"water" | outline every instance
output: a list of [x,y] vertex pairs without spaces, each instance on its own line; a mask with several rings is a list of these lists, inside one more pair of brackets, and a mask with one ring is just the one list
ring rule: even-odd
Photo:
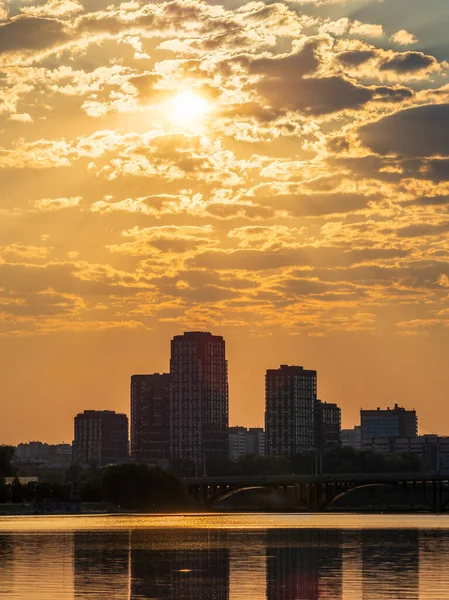
[[345,600],[430,600],[449,599],[449,516],[419,515],[235,515],[48,517],[0,517],[0,599],[16,600],[316,600],[320,599]]

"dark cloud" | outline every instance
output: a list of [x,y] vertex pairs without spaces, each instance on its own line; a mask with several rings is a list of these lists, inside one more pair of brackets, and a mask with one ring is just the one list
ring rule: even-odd
[[400,111],[359,129],[359,135],[362,142],[376,153],[385,155],[392,154],[398,155],[424,157],[445,156],[449,155],[449,103],[439,105],[427,105]]
[[415,73],[424,70],[433,65],[437,65],[438,64],[435,58],[431,56],[423,54],[422,52],[405,52],[403,53],[398,53],[392,58],[383,63],[380,67],[380,71],[393,71],[400,74]]
[[27,17],[20,16],[0,26],[0,54],[12,52],[44,50],[65,42],[69,41],[69,36],[63,23],[54,19]]
[[278,210],[286,210],[290,214],[294,216],[319,216],[343,213],[347,213],[362,209],[367,207],[369,202],[380,199],[380,196],[364,196],[360,194],[336,193],[331,193],[327,194],[287,194],[257,199],[262,204],[266,204]]
[[259,74],[269,78],[280,79],[287,79],[291,78],[296,79],[300,78],[315,71],[319,67],[320,62],[316,55],[317,43],[315,41],[307,44],[300,52],[279,58],[261,58],[252,61],[249,66],[249,72],[252,74]]
[[340,63],[346,66],[355,67],[359,66],[376,57],[376,52],[372,50],[373,51],[350,51],[341,53],[337,55],[337,59],[338,59]]
[[282,248],[281,250],[268,252],[256,250],[237,250],[229,252],[223,251],[207,251],[190,260],[190,265],[199,268],[210,268],[218,270],[237,270],[262,271],[284,267],[299,266],[348,266],[372,261],[385,260],[407,256],[407,251],[392,247],[383,249],[371,248],[350,250],[346,251],[335,247],[317,247],[308,246],[299,248]]

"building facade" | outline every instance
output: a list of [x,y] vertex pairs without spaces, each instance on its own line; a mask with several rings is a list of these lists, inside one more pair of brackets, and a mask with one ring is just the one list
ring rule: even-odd
[[119,463],[128,460],[128,418],[126,414],[121,414],[107,410],[101,411],[87,410],[75,417],[74,426],[73,459],[76,464],[102,466],[113,463]]
[[341,434],[342,443],[342,447],[350,447],[357,451],[362,451],[361,430],[361,425],[355,426],[351,429],[342,429]]
[[268,455],[284,456],[289,457],[308,452],[315,449],[315,405],[317,398],[317,371],[306,370],[301,366],[295,366],[281,365],[279,369],[266,370],[266,408],[265,415],[266,451]]
[[408,410],[395,404],[393,409],[388,408],[384,411],[379,408],[375,410],[361,410],[361,429],[362,445],[366,439],[384,438],[396,438],[417,437],[418,425],[416,411],[412,410]]
[[215,336],[208,332],[189,332],[174,337],[171,343],[170,373],[171,377],[170,402],[170,454],[173,467],[184,472],[199,475],[207,472],[207,464],[228,460],[229,447],[228,432],[228,368],[225,353],[225,340],[220,336]]
[[131,380],[130,392],[131,400],[131,455],[134,461],[152,464],[163,465],[169,461],[170,455],[169,439],[170,433],[170,374],[162,373],[144,375],[132,375]]
[[315,413],[314,417],[315,423],[315,449],[321,452],[324,452],[341,448],[341,410],[336,404],[328,403],[317,400],[315,403]]
[[229,459],[233,462],[237,462],[242,458],[249,455],[256,456],[261,456],[265,455],[265,431],[261,428],[248,428],[236,426],[236,427],[229,427]]

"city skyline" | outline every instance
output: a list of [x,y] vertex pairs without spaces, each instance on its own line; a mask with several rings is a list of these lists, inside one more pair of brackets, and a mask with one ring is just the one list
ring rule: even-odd
[[[126,405],[124,407],[122,402],[119,408],[113,406],[111,402],[103,401],[99,402],[94,406],[90,403],[84,403],[77,408],[76,412],[82,412],[87,410],[102,411],[114,410],[119,413],[125,413],[131,418],[131,413],[129,393],[129,375],[128,377]],[[246,422],[233,422],[230,418],[228,422],[229,427],[237,426],[250,427],[260,427],[265,428],[265,379],[268,372],[282,368],[282,362],[278,368],[272,365],[266,368],[263,374],[262,382],[263,386],[262,399],[262,404],[261,408],[262,412],[260,423],[249,420]],[[28,441],[40,440],[50,444],[65,443],[73,439],[73,431],[70,430],[68,435],[62,440],[56,435],[52,438],[40,438],[37,434],[27,440],[20,433],[17,441],[5,441],[5,443],[11,443],[14,445]],[[332,403],[336,404],[340,407],[342,415],[341,426],[342,429],[347,429],[360,424],[360,412],[361,408],[368,408],[361,406],[357,408],[357,414],[355,422],[351,423],[346,414],[344,402],[334,401],[323,397],[327,404]],[[161,371],[160,373],[150,370],[143,374],[133,373],[131,376],[131,383],[134,378],[161,377],[170,375]],[[288,367],[303,369],[298,363],[290,363]],[[210,334],[210,332],[184,332],[182,336],[191,333]],[[229,396],[229,408],[231,413],[232,401],[232,393]],[[130,424],[130,441],[132,444],[132,429]],[[174,335],[173,339],[181,337],[179,333]],[[232,364],[230,369],[227,370],[230,376],[232,372]],[[170,358],[168,354],[167,361],[170,365]],[[320,372],[320,384],[323,378]],[[445,435],[434,431],[433,432],[438,435]],[[324,394],[316,393],[317,397]],[[73,414],[68,416],[71,421]],[[169,396],[165,398],[169,403]],[[313,371],[318,373],[318,368]],[[222,338],[224,336],[217,336]]]

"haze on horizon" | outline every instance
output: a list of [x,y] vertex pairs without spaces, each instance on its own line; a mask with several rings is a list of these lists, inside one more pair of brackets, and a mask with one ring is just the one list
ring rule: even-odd
[[49,0],[45,2],[11,1],[0,5],[0,180],[0,443],[72,441],[74,414],[85,409],[129,410],[130,374],[168,371],[170,338],[186,330],[206,330],[225,337],[229,363],[231,424],[263,425],[265,370],[286,362],[318,370],[319,398],[340,404],[345,427],[358,423],[359,409],[397,404],[417,409],[422,433],[449,434],[449,260],[449,41],[449,7],[446,0],[338,0],[265,2],[179,0],[171,2]]

